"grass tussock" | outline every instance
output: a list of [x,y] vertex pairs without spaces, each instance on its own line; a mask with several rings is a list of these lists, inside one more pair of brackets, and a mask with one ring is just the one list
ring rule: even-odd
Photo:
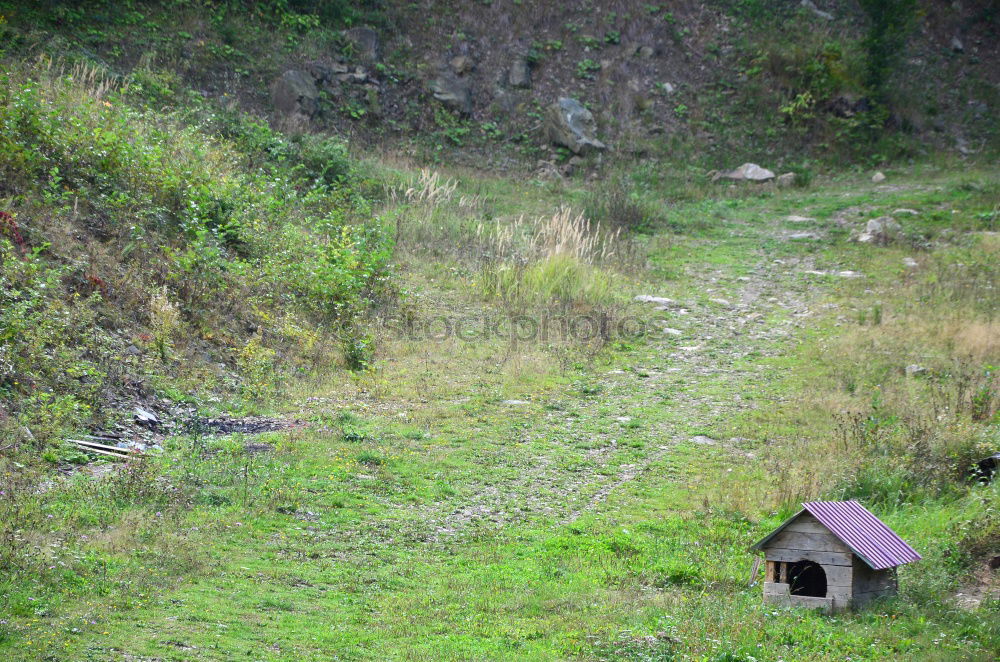
[[537,304],[551,302],[566,304],[607,305],[622,297],[615,285],[620,276],[609,268],[622,262],[626,255],[618,253],[625,244],[621,229],[607,232],[567,206],[563,206],[555,214],[526,221],[523,216],[511,223],[498,223],[488,230],[482,224],[476,231],[488,258],[481,271],[483,291],[509,304]]

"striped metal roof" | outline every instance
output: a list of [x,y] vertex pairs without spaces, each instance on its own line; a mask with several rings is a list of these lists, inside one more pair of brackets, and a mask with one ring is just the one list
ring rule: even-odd
[[869,565],[873,570],[882,570],[922,559],[922,557],[885,524],[854,499],[846,502],[817,501],[802,504],[804,509],[785,522],[769,535],[751,548],[760,549],[773,537],[804,512],[810,513]]

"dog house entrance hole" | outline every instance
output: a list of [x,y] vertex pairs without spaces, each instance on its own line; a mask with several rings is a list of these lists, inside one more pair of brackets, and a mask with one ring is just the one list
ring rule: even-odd
[[826,597],[827,591],[827,582],[826,573],[820,565],[814,562],[803,560],[790,564],[787,571],[787,576],[791,595],[815,597]]

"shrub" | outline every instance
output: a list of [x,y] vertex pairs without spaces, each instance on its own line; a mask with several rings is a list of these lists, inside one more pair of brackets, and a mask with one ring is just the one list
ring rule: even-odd
[[362,333],[354,330],[344,338],[343,343],[344,358],[348,368],[353,371],[358,372],[370,369],[374,364],[374,337],[369,333]]
[[296,163],[291,170],[297,178],[305,179],[319,185],[333,186],[346,183],[351,171],[351,164],[346,143],[338,138],[313,134],[304,134],[297,138],[297,153],[295,157]]
[[621,182],[593,189],[586,198],[583,215],[606,228],[628,232],[650,232],[658,220],[658,215],[650,206],[631,195]]

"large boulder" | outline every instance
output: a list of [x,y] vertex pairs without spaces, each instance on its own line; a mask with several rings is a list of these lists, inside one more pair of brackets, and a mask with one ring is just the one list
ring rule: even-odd
[[545,118],[545,131],[548,138],[552,143],[566,147],[576,154],[581,154],[593,151],[606,150],[606,145],[596,138],[596,123],[591,112],[574,99],[562,97],[548,108]]
[[286,115],[303,115],[308,118],[315,115],[318,109],[318,102],[319,92],[311,75],[301,70],[293,69],[284,72],[271,86],[272,102],[277,110]]
[[717,177],[736,181],[745,181],[764,182],[769,181],[775,178],[775,173],[754,163],[745,163],[734,170],[728,172],[720,173]]
[[468,78],[460,77],[449,71],[444,71],[432,81],[431,88],[434,98],[451,110],[462,115],[471,115],[473,106],[471,88]]
[[889,216],[884,216],[869,220],[863,232],[858,235],[857,241],[861,243],[870,243],[884,245],[896,240],[902,236],[902,228],[899,223]]
[[356,56],[363,61],[370,63],[378,62],[381,58],[381,43],[379,35],[373,28],[366,26],[357,26],[344,31],[342,34],[345,39],[351,46]]

